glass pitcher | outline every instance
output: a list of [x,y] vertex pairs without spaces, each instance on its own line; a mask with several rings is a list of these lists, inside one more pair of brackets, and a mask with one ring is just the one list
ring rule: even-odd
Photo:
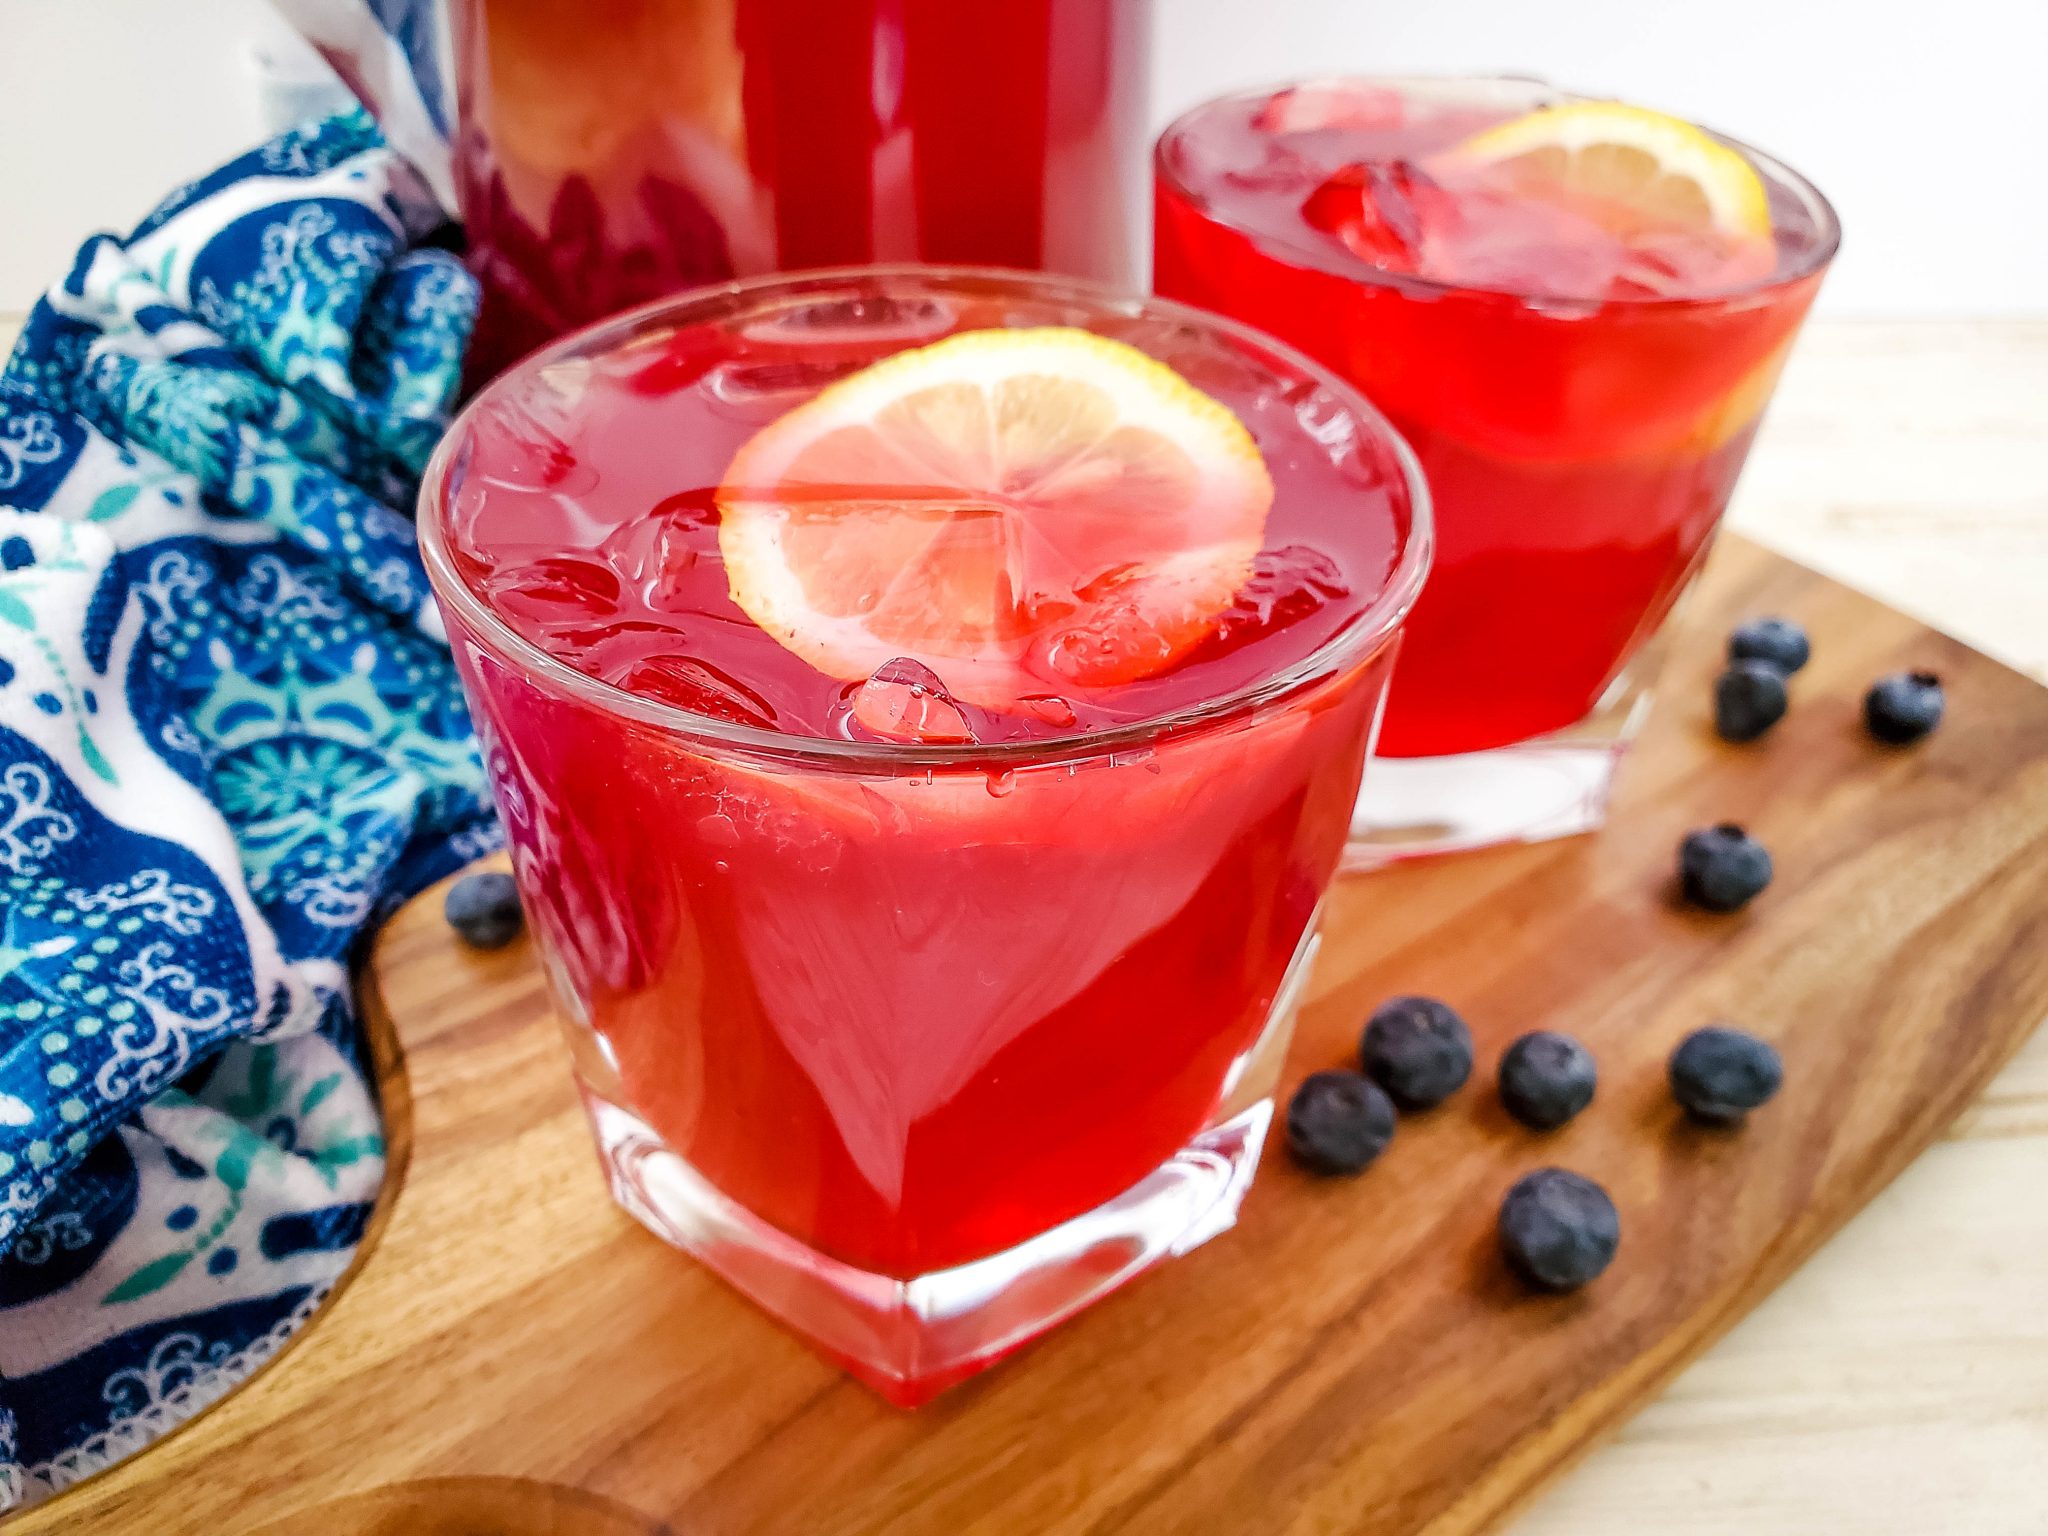
[[682,287],[761,272],[876,260],[967,262],[1066,272],[1130,286],[1138,274],[1133,218],[1143,192],[1150,0],[435,0],[276,0],[462,218],[486,300],[471,367],[482,378],[562,330]]

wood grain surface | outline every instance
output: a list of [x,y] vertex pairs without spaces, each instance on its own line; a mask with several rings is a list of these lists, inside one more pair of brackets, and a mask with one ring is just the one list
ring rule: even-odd
[[[1863,1536],[2041,1536],[2048,1528],[2048,1206],[2048,1029],[2041,1029],[1953,1127],[1778,1291],[1510,1526],[1505,1536],[1804,1536],[1837,1531]],[[2048,319],[1820,319],[1809,325],[1782,380],[1731,509],[1730,526],[2048,683]]]
[[[1543,1140],[1512,1127],[1481,1087],[1405,1126],[1385,1161],[1356,1183],[1314,1183],[1270,1155],[1239,1230],[1139,1281],[1009,1363],[912,1416],[891,1410],[607,1204],[528,951],[473,956],[448,938],[430,893],[395,918],[378,945],[367,990],[406,1058],[391,1131],[407,1162],[360,1272],[277,1366],[154,1450],[21,1519],[20,1531],[292,1536],[298,1532],[1357,1532],[1454,1536],[1491,1529],[1757,1301],[1948,1125],[2048,1009],[2048,691],[1897,614],[1739,540],[1716,555],[1669,687],[1603,836],[1435,862],[1342,883],[1289,1076],[1345,1058],[1362,1012],[1392,990],[1437,991],[1468,1012],[1489,1068],[1508,1037],[1541,1024],[1578,1032],[1602,1059],[1602,1097],[1578,1124]],[[1530,1299],[1503,1278],[1492,1247],[1491,1210],[1513,1176],[1550,1161],[1606,1181],[1624,1212],[1622,1258],[1596,1288],[1578,1298]],[[1768,609],[1802,618],[1818,642],[1791,715],[1765,746],[1730,749],[1707,733],[1703,699],[1718,636],[1735,616]],[[1694,1130],[1668,1104],[1662,1061],[1686,1030],[1718,1018],[1778,1039],[1790,1068],[1782,1097],[1739,1134]],[[1710,919],[1670,901],[1669,853],[1686,827],[1727,817],[1748,822],[1777,853],[1780,879],[1746,915]],[[1864,681],[1909,662],[1941,670],[1951,685],[1951,722],[1917,750],[1877,749],[1854,722]]]

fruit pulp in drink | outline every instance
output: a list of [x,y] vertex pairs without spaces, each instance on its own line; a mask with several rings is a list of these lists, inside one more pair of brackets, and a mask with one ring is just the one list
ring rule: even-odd
[[1150,0],[1005,0],[997,5],[921,0],[458,0],[453,9],[460,119],[455,165],[470,259],[486,289],[472,371],[484,377],[542,341],[584,322],[692,285],[763,272],[892,260],[982,263],[1128,281],[1136,262],[1131,216],[1142,194]]
[[[1526,81],[1338,81],[1210,102],[1172,125],[1156,150],[1155,283],[1162,294],[1238,317],[1293,343],[1357,383],[1417,450],[1432,492],[1438,539],[1431,579],[1409,623],[1378,752],[1425,758],[1505,747],[1570,727],[1592,713],[1689,582],[1726,507],[1761,414],[1832,248],[1833,224],[1815,193],[1764,157],[1737,149],[1760,188],[1756,237],[1732,237],[1687,206],[1623,206],[1538,185],[1557,148],[1483,162],[1465,148],[1564,99]],[[1651,158],[1636,148],[1610,148],[1627,176]],[[1619,108],[1625,127],[1656,115]]]
[[[593,1093],[629,1108],[719,1193],[815,1252],[870,1274],[914,1278],[1010,1249],[1128,1191],[1217,1118],[1271,1014],[1340,851],[1393,645],[1355,643],[1411,578],[1421,510],[1398,444],[1312,376],[1289,374],[1188,324],[992,278],[929,285],[917,276],[829,282],[678,325],[651,318],[596,352],[529,366],[478,399],[448,447],[443,522],[453,572],[505,634],[448,612],[530,906]],[[927,436],[906,482],[846,485],[848,427],[822,422],[794,460],[784,448],[892,364],[955,369],[910,415],[943,435],[965,380],[1001,365],[1011,332],[1041,339],[1049,358],[1028,394],[1070,364],[1137,391],[1123,347],[1175,370],[1148,405],[1242,439],[1175,484],[1220,519],[1238,504],[1209,481],[1257,481],[1240,450],[1255,444],[1271,505],[1198,624],[1179,622],[1214,531],[1167,529],[1157,569],[1115,551],[1140,510],[1121,499],[1178,449],[1104,492],[1102,465],[1068,455],[1018,496],[1059,503],[1061,522],[1035,522],[961,492]],[[801,573],[813,596],[838,577],[860,584],[870,537],[890,556],[863,599],[869,659],[827,671],[756,621],[791,568],[736,576],[737,520],[773,502],[790,563],[819,521],[850,518],[866,532]],[[1023,636],[998,662],[964,653],[948,637],[971,610],[988,636]],[[596,698],[537,677],[507,636],[603,687]],[[983,565],[985,531],[1021,547],[1025,574],[1008,586]],[[1049,597],[1032,567],[1062,572]]]

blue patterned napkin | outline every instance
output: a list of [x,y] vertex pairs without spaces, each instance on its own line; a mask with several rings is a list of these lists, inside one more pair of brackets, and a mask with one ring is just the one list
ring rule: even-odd
[[486,789],[408,519],[416,479],[450,408],[477,294],[451,255],[419,244],[443,221],[433,199],[360,113],[290,132],[171,196],[127,240],[96,236],[33,313],[0,385],[0,1510],[46,1496],[136,1451],[262,1366],[347,1266],[383,1174],[380,1120],[349,998],[347,966],[358,937],[399,899],[496,844]]

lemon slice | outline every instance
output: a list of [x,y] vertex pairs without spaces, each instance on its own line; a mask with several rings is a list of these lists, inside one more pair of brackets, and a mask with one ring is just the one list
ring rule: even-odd
[[1078,329],[1040,328],[972,331],[893,356],[834,384],[761,430],[736,453],[719,490],[721,547],[733,600],[763,630],[828,675],[859,681],[899,656],[930,666],[953,696],[998,709],[1065,687],[1110,687],[1161,670],[1207,635],[1248,575],[1273,497],[1272,479],[1248,430],[1226,407],[1138,349]]
[[1767,194],[1761,178],[1741,154],[1684,120],[1618,102],[1586,101],[1540,109],[1479,132],[1447,153],[1446,163],[1461,168],[1486,167],[1506,174],[1519,190],[1535,195],[1557,195],[1630,212],[1649,223],[1691,228],[1710,227],[1733,241],[1769,242],[1772,230]]

